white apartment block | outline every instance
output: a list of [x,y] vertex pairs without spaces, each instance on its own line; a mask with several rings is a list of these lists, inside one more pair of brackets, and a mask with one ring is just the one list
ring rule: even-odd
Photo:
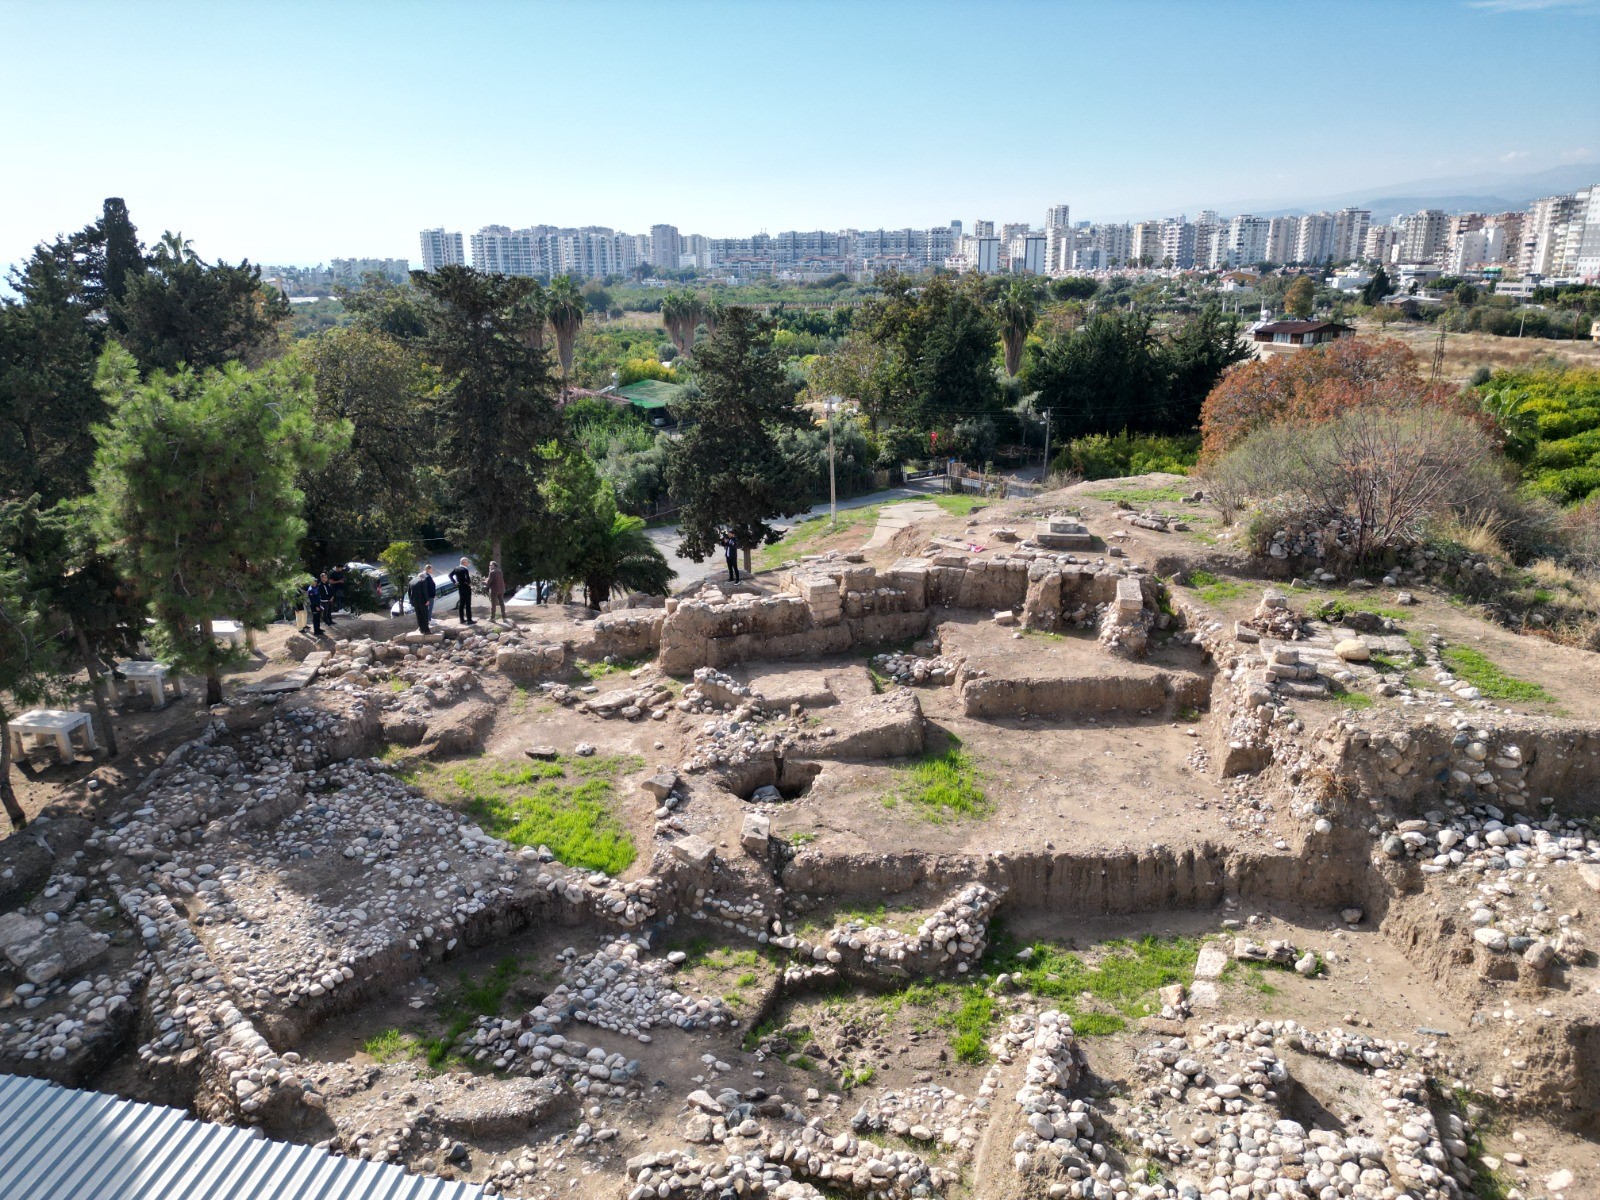
[[1195,264],[1195,227],[1181,217],[1175,220],[1162,221],[1160,242],[1162,263],[1181,270],[1191,269]]
[[649,261],[653,267],[663,270],[678,270],[681,240],[678,228],[672,225],[660,224],[652,226],[650,233],[650,244]]
[[522,276],[547,276],[552,274],[548,258],[548,236],[539,229],[513,230],[505,226],[491,225],[482,228],[470,237],[472,264],[475,270],[487,273]]
[[1267,238],[1270,222],[1265,218],[1258,218],[1248,214],[1238,214],[1227,223],[1225,245],[1222,265],[1232,268],[1259,262],[1265,258]]
[[1019,238],[1011,256],[1011,268],[1014,273],[1023,273],[1035,275],[1043,275],[1047,273],[1047,248],[1048,240],[1044,234],[1034,233]]
[[1293,261],[1298,234],[1299,218],[1291,216],[1280,216],[1269,219],[1265,256],[1266,261],[1274,263],[1286,263]]
[[1070,206],[1066,204],[1048,206],[1044,224],[1044,228],[1047,233],[1053,229],[1070,227]]
[[1132,226],[1131,262],[1140,265],[1159,265],[1162,260],[1161,235],[1161,221],[1141,221]]
[[1442,258],[1447,247],[1449,220],[1445,213],[1438,209],[1426,209],[1413,214],[1407,219],[1401,257],[1404,262],[1431,263]]
[[1363,240],[1361,258],[1365,260],[1385,265],[1394,262],[1398,251],[1400,240],[1400,230],[1391,225],[1375,225],[1369,227]]
[[447,232],[443,227],[420,231],[422,270],[430,272],[447,265],[466,266],[462,233],[458,232]]
[[[999,272],[1000,243],[999,238],[979,236],[974,238],[973,269],[984,274],[993,274]],[[985,223],[979,222],[980,227]]]
[[1325,212],[1305,215],[1299,220],[1293,261],[1304,263],[1321,263],[1333,258],[1333,231],[1334,223],[1332,215]]
[[975,220],[972,236],[979,238],[993,238],[995,235],[995,226],[993,221]]
[[1371,216],[1370,210],[1348,207],[1333,215],[1332,256],[1335,261],[1353,261],[1362,258],[1366,234],[1370,224]]

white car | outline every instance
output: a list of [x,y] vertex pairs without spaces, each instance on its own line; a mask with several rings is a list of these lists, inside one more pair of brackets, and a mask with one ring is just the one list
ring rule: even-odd
[[518,589],[505,599],[506,608],[515,607],[523,608],[537,606],[539,585],[535,583],[530,583]]

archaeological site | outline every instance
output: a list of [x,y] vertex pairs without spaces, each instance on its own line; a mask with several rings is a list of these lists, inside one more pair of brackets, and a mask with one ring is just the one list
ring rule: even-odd
[[510,621],[342,620],[320,644],[283,626],[260,635],[252,666],[226,677],[226,704],[126,702],[120,754],[54,765],[50,746],[31,747],[17,786],[32,820],[0,844],[0,1071],[174,1108],[260,1137],[462,1185],[451,1195],[624,1200],[1161,1200],[1557,1198],[1600,1195],[1600,657],[1505,627],[1450,588],[1451,565],[1420,556],[1362,576],[1327,568],[1316,543],[1286,535],[1252,566],[1204,497],[1154,475],[982,503],[917,504],[911,520],[795,531],[746,582],[698,581],[662,601],[513,608]]

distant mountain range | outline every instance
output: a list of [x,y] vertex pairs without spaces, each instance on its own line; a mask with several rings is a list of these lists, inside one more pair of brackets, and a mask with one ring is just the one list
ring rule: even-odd
[[1434,207],[1449,212],[1495,212],[1520,210],[1539,197],[1575,191],[1600,181],[1600,161],[1563,166],[1526,174],[1493,173],[1456,177],[1445,177],[1363,189],[1325,198],[1286,205],[1282,199],[1231,205],[1230,210],[1262,216],[1301,215],[1308,212],[1329,211],[1349,206],[1371,209],[1373,222],[1385,223],[1398,214]]

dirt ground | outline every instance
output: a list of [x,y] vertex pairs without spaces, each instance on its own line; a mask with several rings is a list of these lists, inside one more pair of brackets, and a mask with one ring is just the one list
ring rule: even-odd
[[[1546,986],[1496,977],[1474,958],[1462,913],[1490,882],[1470,871],[1431,876],[1386,865],[1366,827],[1366,798],[1353,797],[1334,834],[1314,834],[1298,781],[1269,773],[1223,779],[1211,758],[1227,714],[1208,710],[969,718],[956,686],[917,686],[930,757],[959,747],[986,796],[981,812],[962,817],[928,811],[904,798],[915,760],[827,761],[797,796],[747,804],[712,772],[680,774],[670,807],[643,786],[654,775],[677,772],[701,737],[733,715],[668,707],[660,719],[606,719],[560,702],[551,688],[480,671],[462,694],[493,709],[479,749],[457,761],[526,764],[530,747],[637,759],[614,782],[609,808],[639,851],[622,882],[663,876],[686,833],[702,836],[723,863],[714,885],[699,877],[626,936],[682,997],[718,1000],[731,1025],[691,1029],[661,1023],[640,1040],[572,1021],[562,1032],[633,1058],[638,1070],[627,1098],[564,1099],[511,1126],[454,1134],[460,1154],[413,1131],[416,1110],[450,1112],[527,1080],[451,1052],[428,1057],[429,1040],[451,1037],[488,980],[504,983],[471,1017],[521,1022],[563,981],[563,964],[614,943],[620,930],[591,919],[525,921],[402,971],[321,1020],[295,1046],[306,1077],[327,1094],[327,1117],[298,1136],[361,1154],[396,1136],[395,1158],[416,1170],[500,1185],[515,1195],[621,1197],[634,1189],[625,1161],[643,1150],[684,1149],[696,1090],[778,1094],[832,1135],[847,1133],[856,1110],[886,1095],[939,1085],[970,1099],[989,1082],[1000,1109],[1017,1089],[990,1050],[959,1051],[961,1023],[977,1021],[988,1039],[1047,1002],[1018,983],[1033,944],[1103,964],[1144,940],[1185,963],[1173,981],[1190,985],[1199,944],[1281,940],[1321,958],[1316,977],[1233,962],[1220,978],[1218,1006],[1163,1017],[1154,992],[1114,1002],[1096,991],[1052,1001],[1120,1028],[1082,1036],[1087,1071],[1079,1093],[1119,1120],[1138,1108],[1139,1055],[1157,1041],[1248,1018],[1351,1031],[1405,1046],[1438,1087],[1439,1112],[1470,1093],[1483,1146],[1503,1184],[1534,1200],[1558,1167],[1579,1179],[1565,1196],[1600,1195],[1600,1147],[1571,1114],[1490,1104],[1497,1077],[1532,1080],[1560,1072],[1540,1056],[1570,1028],[1593,1031],[1600,959],[1580,957]],[[1274,583],[1250,571],[1210,506],[1181,499],[1193,484],[1179,476],[1094,483],[927,518],[867,554],[879,567],[932,546],[1007,547],[997,528],[1028,536],[1038,516],[1074,512],[1098,539],[1086,557],[1112,563],[1111,547],[1169,581],[1181,603],[1230,630]],[[914,940],[962,879],[977,878],[997,860],[1079,861],[1163,888],[1172,862],[1210,857],[1234,873],[1207,898],[1106,916],[1091,896],[1016,889],[958,974],[804,975],[815,963],[787,952],[779,937],[859,939],[869,926]],[[1188,640],[1159,638],[1142,664],[1111,660],[1092,635],[1022,633],[981,613],[942,612],[932,622],[942,650],[999,677],[1064,678],[1157,668],[1214,682],[1219,666]],[[1600,725],[1593,655],[1504,631],[1439,591],[1408,584],[1418,603],[1402,609],[1402,631],[1478,649],[1509,675],[1543,685],[1555,699],[1505,708]],[[102,818],[176,745],[197,735],[211,715],[190,696],[154,714],[131,702],[116,720],[123,753],[62,766],[28,763],[16,777],[29,812],[59,803]],[[814,730],[891,689],[863,652],[814,661],[738,663],[727,673],[755,690],[799,729]],[[651,664],[599,662],[590,612],[554,607],[516,611],[516,622],[547,642],[571,642],[577,669],[558,681],[595,700],[659,677]],[[1385,1136],[1368,1076],[1294,1059],[1308,1107],[1352,1133]],[[364,880],[340,859],[269,864],[262,878],[297,897],[354,902]],[[989,1163],[890,1136],[884,1143],[961,1169],[947,1196],[999,1197]],[[1404,715],[1399,700],[1380,697],[1359,713],[1332,698],[1297,703],[1307,742],[1340,722]],[[1350,920],[1320,902],[1319,871],[1362,883],[1393,906]],[[1594,897],[1566,876],[1528,896],[1582,928],[1593,919]],[[285,672],[285,626],[262,635],[252,662],[227,676],[230,688]],[[1294,606],[1347,597],[1392,609],[1398,588],[1292,587]],[[769,920],[742,936],[707,918],[706,899],[747,900]],[[131,1052],[106,1067],[95,1085],[130,1095],[154,1095]],[[767,815],[779,851],[767,860],[741,847],[749,815]],[[1183,516],[1188,532],[1161,533],[1129,525],[1127,515],[1148,507]],[[857,551],[874,531],[864,524],[805,548]],[[340,622],[338,636],[392,636],[403,622]],[[1442,975],[1427,945],[1448,941],[1468,956]],[[0,978],[0,1019],[13,1019],[25,995]],[[227,710],[234,729],[270,718],[271,707]],[[1594,797],[1560,796],[1563,813],[1595,815]],[[199,943],[216,947],[228,926],[198,924]],[[1199,569],[1217,579],[1201,588],[1177,583]],[[777,590],[781,571],[759,574],[756,589]],[[536,1163],[512,1186],[505,1165]],[[809,860],[806,888],[794,883],[799,855]]]

